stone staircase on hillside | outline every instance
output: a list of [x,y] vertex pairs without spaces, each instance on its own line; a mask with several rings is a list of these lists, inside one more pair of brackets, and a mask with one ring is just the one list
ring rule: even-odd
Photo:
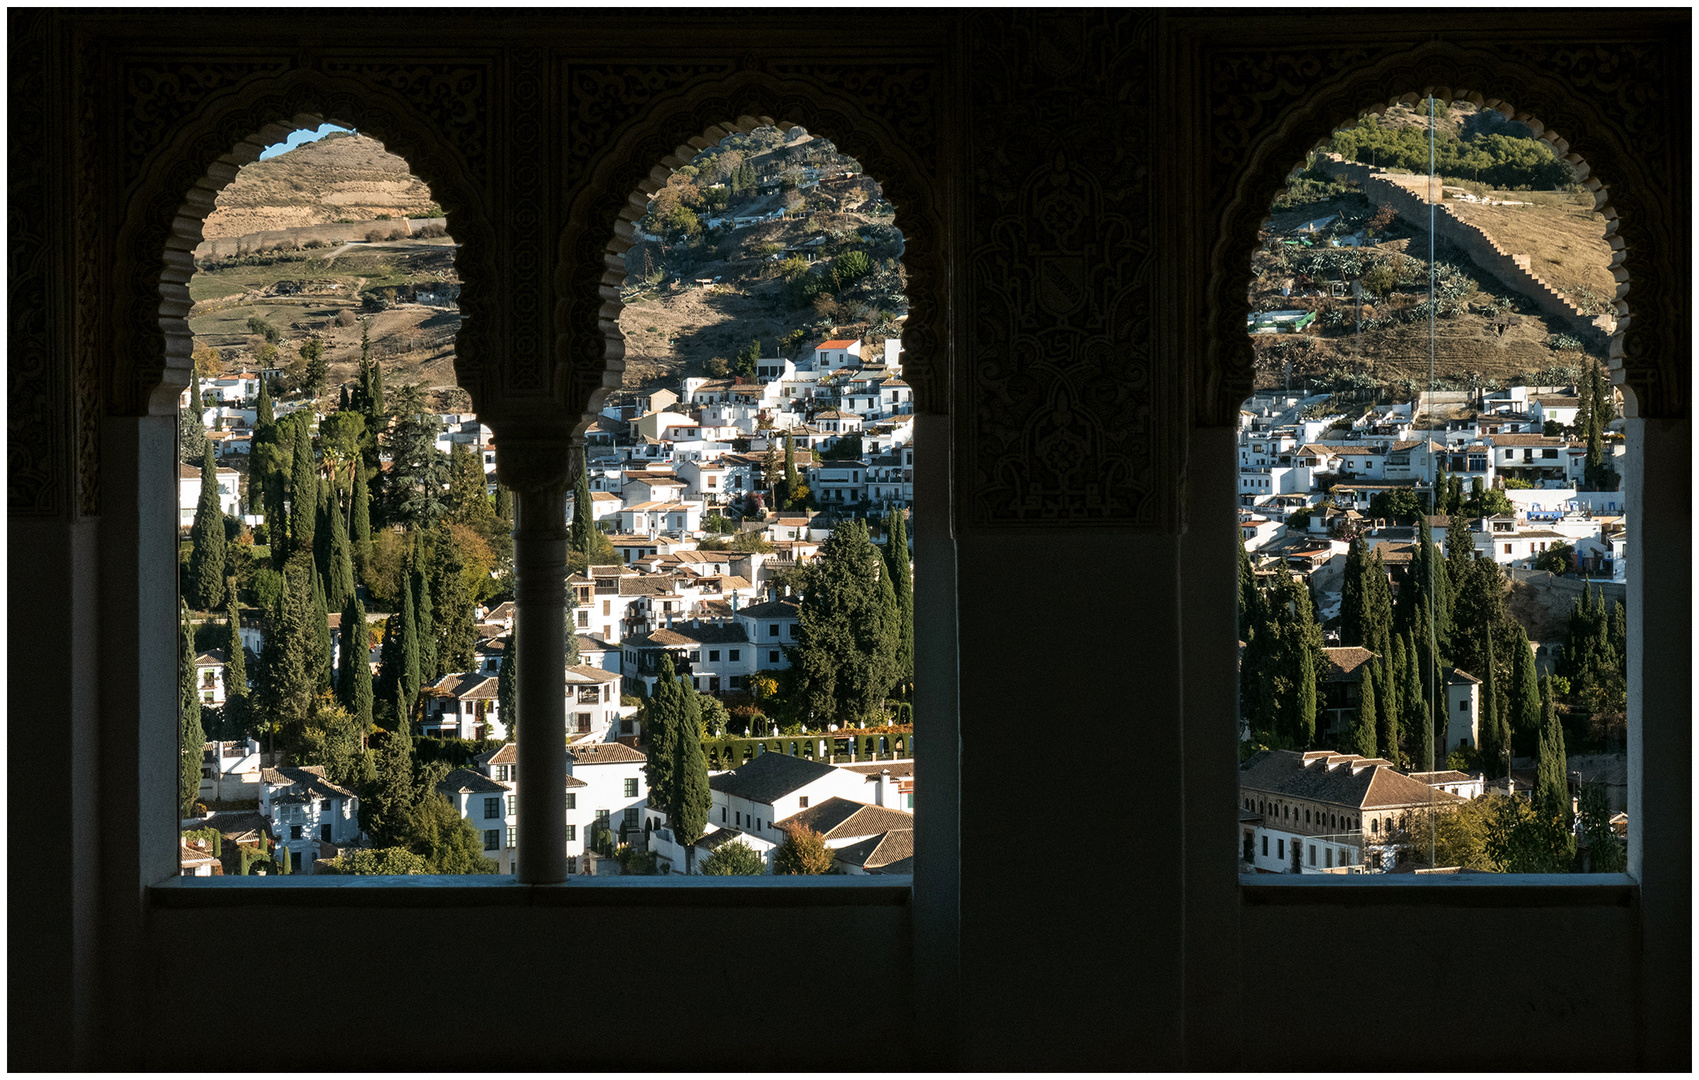
[[[1565,320],[1581,334],[1597,339],[1608,338],[1616,329],[1613,315],[1589,316],[1531,270],[1529,254],[1508,252],[1480,227],[1461,219],[1451,207],[1439,202],[1433,206],[1435,227],[1438,234],[1464,250],[1479,267],[1499,279],[1506,287],[1533,300],[1542,312]],[[1427,228],[1429,204],[1424,196],[1391,179],[1385,169],[1342,160],[1338,155],[1328,154],[1319,159],[1324,168],[1335,177],[1357,183],[1372,202],[1390,204],[1396,213],[1421,228]]]

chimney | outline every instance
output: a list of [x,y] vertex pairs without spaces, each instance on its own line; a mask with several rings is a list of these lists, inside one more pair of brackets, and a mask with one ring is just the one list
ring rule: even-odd
[[891,781],[890,771],[886,769],[881,771],[876,788],[876,805],[883,807],[887,805],[886,801],[888,788]]

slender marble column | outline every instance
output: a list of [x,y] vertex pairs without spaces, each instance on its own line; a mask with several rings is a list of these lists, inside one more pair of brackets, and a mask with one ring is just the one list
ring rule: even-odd
[[565,589],[567,544],[566,509],[566,447],[525,446],[526,456],[553,456],[559,461],[558,473],[525,478],[514,497],[514,566],[517,615],[513,646],[516,650],[519,731],[517,737],[517,833],[518,881],[529,884],[558,883],[567,880],[565,776]]

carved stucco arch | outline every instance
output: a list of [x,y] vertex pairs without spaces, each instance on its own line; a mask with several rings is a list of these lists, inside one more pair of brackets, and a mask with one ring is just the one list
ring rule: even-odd
[[[219,191],[264,149],[296,130],[326,122],[349,126],[380,141],[429,186],[459,247],[455,265],[463,283],[458,300],[462,321],[456,348],[456,377],[476,400],[488,338],[495,325],[487,298],[494,275],[486,194],[472,181],[463,144],[482,142],[476,133],[482,120],[469,97],[459,111],[463,147],[455,147],[441,112],[431,117],[385,85],[380,72],[369,78],[329,75],[308,69],[259,74],[205,100],[203,107],[148,156],[127,199],[116,246],[120,268],[114,309],[120,316],[105,381],[109,394],[108,411],[117,415],[163,414],[173,410],[192,369],[188,283],[194,272],[193,249],[202,241],[202,226]],[[441,84],[427,91],[442,102]]]
[[[1668,133],[1645,124],[1646,115],[1657,111],[1642,99],[1650,80],[1637,78],[1631,63],[1583,62],[1552,70],[1484,50],[1435,41],[1323,81],[1326,67],[1304,71],[1317,82],[1283,87],[1296,99],[1281,109],[1253,100],[1233,115],[1226,141],[1238,144],[1236,182],[1217,217],[1208,288],[1209,349],[1198,389],[1203,423],[1229,425],[1253,385],[1252,346],[1244,332],[1251,257],[1272,199],[1284,188],[1291,169],[1335,130],[1400,102],[1415,102],[1431,94],[1444,100],[1466,100],[1526,124],[1576,168],[1607,222],[1606,239],[1613,250],[1617,326],[1610,342],[1610,377],[1623,389],[1627,415],[1672,417],[1686,415],[1689,386],[1685,327],[1672,314],[1683,309],[1685,279],[1672,247],[1677,231],[1656,166],[1667,153]],[[1499,90],[1515,95],[1515,104],[1493,95]],[[1628,302],[1629,280],[1633,280],[1633,309]],[[1587,147],[1586,160],[1573,147]]]
[[[941,285],[943,281],[941,216],[934,166],[924,153],[933,138],[929,108],[880,109],[877,101],[857,100],[816,78],[749,71],[707,78],[668,94],[612,138],[570,203],[557,274],[555,386],[577,435],[588,423],[623,369],[623,340],[618,327],[624,254],[633,244],[633,224],[672,171],[727,135],[764,125],[801,126],[859,162],[896,208],[895,224],[903,235],[909,314],[904,326],[905,379],[914,387],[917,411],[945,412]],[[876,100],[871,79],[863,85]]]

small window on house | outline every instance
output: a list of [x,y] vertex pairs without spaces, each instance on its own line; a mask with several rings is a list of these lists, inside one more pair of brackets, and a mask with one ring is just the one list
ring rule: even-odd
[[626,778],[624,781],[624,796],[630,798],[634,798],[638,796],[639,781],[635,778]]
[[566,832],[565,837],[568,842],[576,841],[576,825],[568,823],[565,827]]
[[806,795],[799,797],[799,808],[807,808],[809,805],[809,799]]
[[566,795],[566,810],[572,810],[576,808],[576,792],[568,792]]

